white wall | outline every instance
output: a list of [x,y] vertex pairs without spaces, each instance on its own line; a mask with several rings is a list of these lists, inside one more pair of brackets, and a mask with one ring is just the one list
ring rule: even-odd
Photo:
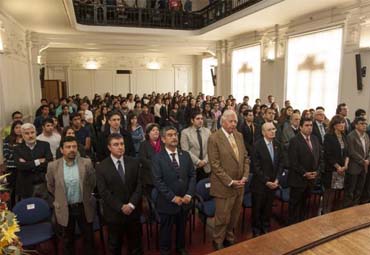
[[[125,94],[129,92],[140,95],[154,91],[159,92],[173,92],[177,90],[184,92],[193,91],[196,86],[196,79],[192,73],[196,73],[196,63],[195,56],[182,55],[144,54],[113,54],[108,52],[98,53],[94,52],[90,53],[81,52],[65,53],[49,51],[46,54],[47,69],[46,74],[46,79],[59,79],[67,82],[69,93],[70,95],[78,93],[84,95],[92,96],[96,93],[103,94],[107,92],[115,94]],[[87,70],[82,66],[88,59],[93,59],[97,61],[100,67],[95,70]],[[157,61],[161,66],[159,70],[148,70],[147,64],[153,61]],[[115,70],[130,70],[132,74],[117,74]]]
[[[30,118],[34,113],[35,98],[36,99],[40,97],[38,94],[41,88],[35,88],[35,83],[33,72],[36,71],[30,61],[30,46],[27,41],[28,36],[25,30],[15,21],[11,18],[0,13],[0,21],[4,29],[2,32],[2,39],[4,43],[4,53],[0,55],[0,130],[10,122],[12,112],[19,110],[24,114],[26,120],[30,120]],[[2,149],[0,152],[0,164],[2,161]]]
[[344,102],[349,106],[351,119],[354,115],[354,111],[359,108],[365,109],[370,116],[370,75],[363,79],[364,87],[363,91],[358,91],[356,87],[356,77],[355,54],[361,52],[363,66],[367,66],[370,71],[370,48],[360,49],[360,44],[370,47],[370,23],[364,21],[370,21],[370,6],[364,6],[346,6],[327,11],[323,11],[298,18],[288,24],[280,24],[276,31],[274,26],[263,31],[256,31],[252,33],[237,36],[224,41],[219,41],[217,45],[218,70],[217,77],[218,84],[215,92],[219,95],[226,95],[230,93],[231,89],[231,77],[228,76],[231,68],[231,53],[233,49],[258,43],[262,45],[262,55],[266,56],[266,43],[276,38],[278,43],[277,52],[277,58],[271,62],[261,60],[261,81],[260,96],[264,102],[267,101],[267,96],[270,94],[274,95],[279,105],[284,103],[286,92],[286,72],[285,67],[286,63],[285,59],[286,43],[289,36],[327,28],[334,26],[342,26],[344,30],[343,47],[339,87],[338,103]]

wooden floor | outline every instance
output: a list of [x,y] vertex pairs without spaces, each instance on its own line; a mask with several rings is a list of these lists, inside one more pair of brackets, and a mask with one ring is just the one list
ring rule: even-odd
[[[338,211],[318,217],[313,218],[291,226],[280,229],[263,236],[242,242],[226,249],[211,254],[218,255],[240,254],[247,255],[266,255],[299,254],[297,253],[310,254],[370,254],[370,204],[367,204]],[[344,243],[348,245],[346,249]]]
[[370,228],[366,228],[343,236],[328,242],[319,246],[306,251],[300,254],[309,255],[370,255]]

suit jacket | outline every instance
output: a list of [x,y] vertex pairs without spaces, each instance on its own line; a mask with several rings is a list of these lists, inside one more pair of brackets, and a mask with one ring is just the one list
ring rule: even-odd
[[346,125],[345,128],[345,134],[347,135],[352,131],[352,127],[351,122],[349,118],[345,118]]
[[[108,125],[104,132],[100,133],[100,135],[98,141],[99,146],[97,148],[97,157],[99,161],[103,161],[106,157],[110,155],[110,152],[108,148],[107,139],[110,134],[110,129],[109,125]],[[121,128],[119,133],[123,136],[125,147],[125,155],[135,157],[136,155],[135,151],[131,134],[127,131],[125,129]]]
[[[59,114],[57,118],[58,118],[58,124],[59,122],[60,127],[64,128],[65,127],[63,123],[63,113],[61,114]],[[68,115],[68,119],[70,116],[71,115]]]
[[[121,224],[133,219],[138,220],[140,216],[139,207],[142,195],[142,189],[140,172],[141,174],[140,164],[139,160],[125,155],[123,161],[124,161],[125,183],[122,180],[111,157],[109,156],[97,165],[96,169],[97,183],[98,191],[103,201],[103,215],[105,220],[109,223],[116,223]],[[135,206],[135,210],[128,216],[121,211],[122,205],[131,203]]]
[[[316,121],[313,121],[313,127],[312,134],[316,136],[318,139],[321,145],[323,145],[323,141],[318,125]],[[322,126],[323,125],[325,132],[327,127],[323,122]]]
[[253,149],[254,142],[258,140],[257,138],[259,138],[259,127],[257,127],[257,125],[253,123],[254,131],[252,136],[251,128],[243,121],[240,126],[239,128],[239,132],[243,135],[243,138],[244,144],[249,155],[252,155]]
[[235,189],[229,186],[232,180],[241,180],[243,177],[248,178],[249,172],[249,162],[248,154],[244,146],[242,134],[236,131],[233,133],[239,152],[239,157],[237,158],[228,139],[221,128],[210,136],[208,143],[208,154],[211,170],[210,182],[211,182],[210,194],[215,197],[224,198],[231,197],[240,194],[245,191],[242,189]]
[[[46,177],[47,185],[49,191],[54,197],[54,201],[53,203],[56,217],[58,224],[66,227],[68,225],[69,213],[65,187],[64,176],[64,160],[65,159],[61,158],[57,160],[49,163],[48,165]],[[76,161],[78,166],[80,185],[80,189],[82,198],[82,202],[84,206],[84,210],[86,219],[89,223],[93,222],[95,211],[94,199],[92,195],[96,185],[96,180],[95,171],[92,164],[91,160],[86,158],[78,157],[77,156]]]
[[368,135],[365,132],[365,139],[366,149],[365,153],[359,136],[356,130],[354,130],[349,133],[347,137],[348,147],[348,154],[350,159],[347,172],[353,175],[357,175],[361,173],[364,169],[363,161],[366,160],[370,160],[370,144]]
[[345,136],[342,136],[344,144],[344,150],[342,151],[339,141],[336,135],[337,134],[332,134],[326,133],[325,136],[323,147],[324,153],[325,169],[327,172],[331,172],[335,171],[335,167],[334,166],[335,164],[339,164],[340,166],[344,166],[345,162],[345,160],[348,156],[348,144],[347,140]]
[[291,125],[290,124],[285,126],[284,125],[281,137],[281,143],[284,155],[284,159],[285,163],[284,163],[287,168],[289,168],[289,144],[291,139],[296,136],[296,134],[293,129]]
[[306,188],[309,183],[313,184],[313,180],[309,181],[303,176],[306,172],[310,172],[315,171],[319,173],[321,168],[322,160],[320,144],[316,136],[312,135],[310,137],[311,142],[313,149],[312,151],[301,133],[298,133],[295,137],[290,140],[289,149],[289,160],[290,166],[288,174],[288,185],[292,187],[299,188]]
[[[142,184],[145,185],[153,185],[152,164],[152,160],[155,154],[155,152],[152,146],[151,145],[149,140],[145,140],[140,144],[139,155],[140,160],[142,165]],[[162,149],[164,146],[162,142],[160,140],[161,146]]]
[[[178,150],[179,162],[179,168],[175,169],[172,165],[172,160],[164,148],[162,151],[154,156],[152,162],[152,167],[153,179],[156,191],[158,191],[157,197],[154,198],[157,211],[164,214],[175,214],[181,211],[181,207],[174,203],[172,201],[175,196],[182,196],[188,195],[193,196],[194,194],[196,181],[195,176],[195,172],[192,161],[189,154],[186,151]],[[184,209],[188,209],[186,205]]]
[[[15,162],[18,172],[16,184],[16,193],[24,198],[31,196],[33,191],[33,185],[39,184],[45,182],[45,175],[47,168],[47,163],[53,160],[53,156],[51,152],[49,143],[47,142],[37,140],[34,148],[32,151],[24,142],[18,146],[15,147],[14,152]],[[46,158],[45,162],[37,166],[36,167],[35,160],[40,158]],[[20,162],[22,158],[26,162]]]
[[[185,129],[181,132],[181,148],[189,153],[195,168],[197,168],[196,166],[200,160],[199,158],[200,152],[200,148],[198,140],[197,132],[195,128],[191,126]],[[203,159],[208,163],[205,167],[204,165],[204,171],[207,173],[211,172],[210,171],[210,166],[208,160],[207,149],[207,145],[209,137],[211,133],[209,129],[204,127],[201,127],[201,132],[200,132],[202,140]]]
[[254,171],[254,175],[251,182],[251,192],[262,193],[273,191],[266,186],[266,182],[273,182],[282,174],[284,164],[283,159],[283,155],[282,150],[280,145],[277,141],[273,141],[274,156],[274,160],[272,160],[270,155],[269,150],[266,144],[265,139],[259,139],[255,144],[254,152],[253,157]]

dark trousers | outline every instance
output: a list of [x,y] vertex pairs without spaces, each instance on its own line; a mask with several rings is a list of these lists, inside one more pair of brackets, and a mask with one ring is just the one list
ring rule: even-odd
[[175,223],[176,227],[176,249],[185,249],[185,228],[187,212],[182,209],[179,213],[172,215],[164,214],[160,213],[160,239],[159,243],[160,247],[160,254],[163,255],[171,254],[172,232],[172,227]]
[[305,215],[307,208],[307,204],[310,192],[310,189],[308,185],[306,188],[302,188],[290,187],[290,192],[289,207],[288,212],[289,210],[289,224],[294,224],[304,220],[305,219]]
[[203,179],[208,178],[210,174],[209,173],[205,173],[204,168],[197,168],[196,171],[196,182],[197,182]]
[[75,204],[69,207],[69,214],[68,223],[67,227],[60,226],[61,230],[61,237],[63,241],[63,250],[64,248],[63,255],[70,255],[75,254],[74,242],[76,233],[75,231],[76,227],[76,222],[84,239],[84,247],[83,252],[84,250],[86,255],[95,254],[94,243],[94,235],[92,223],[88,223],[86,220],[83,204],[79,203],[80,204]]
[[345,176],[344,187],[344,206],[345,208],[359,204],[361,196],[361,195],[363,191],[366,179],[366,176],[365,171],[361,171],[361,173],[357,175],[353,175],[348,173],[347,172]]
[[143,254],[141,239],[142,232],[141,225],[139,219],[130,219],[125,223],[108,223],[108,245],[110,254],[115,255],[121,255],[122,246],[122,242],[124,235],[126,235],[128,247],[128,253],[126,254],[133,255],[139,255]]
[[360,204],[362,204],[370,202],[370,171],[368,170],[366,174],[366,180],[364,184],[363,191],[361,195],[360,202]]
[[259,235],[264,234],[270,231],[270,220],[272,213],[272,207],[274,198],[275,190],[271,191],[269,191],[262,193],[258,193],[252,192],[252,225],[253,235],[255,236]]

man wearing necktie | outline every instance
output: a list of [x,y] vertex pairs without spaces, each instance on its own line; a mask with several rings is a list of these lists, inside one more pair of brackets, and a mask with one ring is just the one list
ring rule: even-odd
[[290,163],[288,175],[288,184],[290,188],[289,215],[289,223],[293,224],[298,222],[304,220],[304,216],[307,209],[306,206],[309,195],[311,190],[315,184],[315,180],[318,176],[322,162],[321,147],[318,138],[312,134],[312,125],[313,127],[312,119],[302,118],[300,121],[300,133],[298,134],[290,140],[289,149],[289,163]]
[[262,129],[263,139],[259,139],[254,146],[253,162],[254,166],[254,174],[251,181],[252,201],[252,226],[253,236],[258,236],[266,233],[270,231],[270,220],[272,212],[272,208],[274,197],[276,190],[279,186],[279,182],[278,179],[283,170],[283,154],[279,143],[275,140],[276,132],[275,126],[271,123],[264,123]]
[[237,116],[235,112],[231,110],[226,110],[221,117],[221,122],[222,128],[211,135],[208,141],[208,155],[211,168],[211,175],[210,180],[211,184],[210,193],[214,197],[216,206],[215,217],[215,224],[213,234],[213,245],[216,250],[222,249],[225,246],[229,246],[235,243],[234,230],[237,226],[241,208],[244,191],[244,187],[249,175],[249,158],[243,142],[243,136],[236,130],[237,122]]
[[313,123],[313,129],[312,134],[316,136],[317,137],[319,141],[321,146],[322,146],[324,141],[324,137],[326,133],[326,126],[324,122],[325,118],[325,114],[323,110],[321,109],[317,109],[314,115],[314,117],[315,119]]
[[172,228],[175,223],[176,227],[176,252],[181,255],[189,254],[185,248],[185,225],[187,216],[195,190],[195,173],[193,163],[188,152],[178,149],[178,134],[176,128],[172,126],[168,126],[163,128],[161,135],[165,148],[153,157],[152,164],[153,181],[155,188],[151,198],[154,200],[155,206],[160,218],[160,229],[159,238],[160,254],[163,255],[171,254],[172,234]]
[[203,127],[203,116],[201,112],[194,112],[191,117],[192,126],[185,129],[181,132],[181,148],[189,153],[193,163],[196,170],[196,179],[197,183],[200,180],[208,177],[210,172],[210,168],[208,160],[207,147],[208,139],[211,133],[208,128]]
[[140,213],[138,209],[140,205],[142,194],[142,188],[140,174],[141,170],[139,160],[125,155],[125,148],[124,139],[121,134],[113,133],[108,136],[107,142],[110,155],[96,166],[97,184],[99,193],[103,201],[103,215],[108,227],[108,247],[111,254],[117,255],[121,254],[123,235],[127,236],[128,254],[133,255],[138,255],[143,254],[141,240],[141,232]]
[[346,103],[341,103],[337,106],[336,113],[337,114],[338,114],[345,118],[345,135],[348,135],[352,130],[351,126],[351,122],[349,118],[347,118],[348,112],[348,105],[347,107]]

